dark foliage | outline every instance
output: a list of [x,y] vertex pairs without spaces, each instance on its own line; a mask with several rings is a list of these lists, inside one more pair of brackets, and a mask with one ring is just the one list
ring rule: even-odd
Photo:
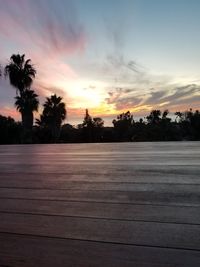
[[[68,124],[61,125],[66,117],[66,111],[65,104],[60,97],[55,94],[47,98],[43,106],[43,111],[39,119],[35,120],[37,125],[33,126],[33,112],[38,110],[39,102],[37,94],[30,88],[35,77],[36,71],[32,64],[30,59],[25,60],[25,55],[13,54],[10,59],[10,61],[4,69],[5,75],[9,77],[10,83],[16,90],[15,105],[17,109],[21,114],[22,118],[22,123],[17,123],[10,117],[5,117],[0,115],[0,144],[29,143],[53,143],[60,142],[67,143],[90,142],[102,142],[159,141],[200,140],[200,110],[193,111],[192,109],[185,112],[175,112],[175,121],[168,117],[169,111],[152,110],[146,118],[135,121],[132,114],[128,111],[119,115],[113,122],[113,127],[104,127],[104,121],[99,117],[91,117],[87,109],[82,124],[75,126]],[[0,76],[2,76],[2,69],[0,65]]]
[[132,135],[132,131],[134,123],[133,117],[130,112],[130,111],[125,112],[127,113],[123,113],[118,116],[116,120],[114,118],[113,122],[115,135],[115,140],[118,141],[131,141]]
[[9,76],[9,78],[11,85],[15,87],[17,91],[17,94],[19,91],[20,95],[24,90],[26,90],[30,89],[30,87],[33,81],[34,76],[35,78],[36,71],[31,63],[31,59],[25,60],[25,55],[14,54],[10,57],[10,61],[9,63],[5,68],[5,76]]
[[88,111],[86,108],[86,113],[82,124],[79,125],[78,128],[81,133],[82,139],[85,142],[101,142],[103,138],[102,134],[103,132],[104,121],[100,118],[99,117],[93,118],[89,115]]
[[66,103],[62,102],[62,97],[56,96],[56,93],[49,98],[47,97],[45,102],[43,106],[44,107],[41,117],[40,115],[40,120],[36,120],[39,127],[40,127],[41,131],[39,134],[45,137],[46,135],[47,140],[53,142],[57,142],[59,141],[61,126],[62,122],[66,117],[66,111],[65,104]]
[[[57,121],[59,122],[56,127],[59,127],[59,136],[53,136],[54,130],[52,132],[52,125],[55,126],[54,117],[51,112],[46,114],[52,114],[50,115],[43,115],[47,112],[42,112],[41,119],[37,121],[38,125],[33,127],[32,138],[32,143],[50,143],[54,142],[67,143],[92,142],[117,142],[132,141],[136,142],[141,141],[179,141],[186,140],[190,141],[200,140],[200,113],[197,109],[194,113],[191,109],[183,113],[179,112],[176,112],[176,118],[173,122],[168,116],[168,111],[161,112],[157,110],[153,111],[148,115],[146,120],[140,119],[134,122],[132,114],[129,111],[120,115],[113,122],[114,127],[104,127],[104,122],[100,117],[92,118],[87,110],[82,124],[75,126],[68,124],[61,125],[66,113],[64,111],[60,113],[60,110],[58,113],[62,117]],[[21,124],[15,122],[12,118],[0,116],[0,143],[5,144],[20,143],[23,132],[23,128]],[[51,98],[48,98],[47,102],[45,102],[45,106],[52,107],[52,103],[47,105]],[[62,103],[60,99],[57,103]],[[63,105],[61,105],[61,109],[63,109]]]
[[32,138],[33,116],[33,111],[37,111],[39,103],[37,96],[34,91],[30,89],[30,88],[35,77],[36,71],[32,64],[30,59],[25,60],[25,55],[13,54],[10,58],[10,62],[6,66],[4,70],[5,72],[5,76],[9,76],[10,84],[16,88],[16,92],[17,96],[15,97],[16,101],[15,103],[17,110],[21,113],[23,130],[22,139],[22,143],[32,143]]
[[0,115],[0,144],[17,144],[21,142],[21,137],[22,127],[20,123],[16,123],[11,117],[7,117]]

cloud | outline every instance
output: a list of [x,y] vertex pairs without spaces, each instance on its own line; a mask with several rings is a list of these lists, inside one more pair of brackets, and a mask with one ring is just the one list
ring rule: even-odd
[[168,108],[172,110],[172,111],[177,110],[185,110],[191,108],[189,107],[199,108],[200,98],[200,85],[192,84],[181,86],[171,85],[171,86],[163,84],[163,89],[159,89],[152,88],[141,91],[136,89],[118,88],[111,90],[113,91],[108,91],[108,96],[105,100],[108,105],[114,106],[115,110],[119,112],[123,110],[131,110],[136,112],[140,112],[141,110],[148,111],[151,109],[156,108],[163,109]]
[[136,91],[134,89],[126,88],[116,88],[111,91],[108,92],[108,96],[105,100],[108,105],[112,105],[116,108],[114,109],[121,111],[119,110],[129,109],[139,105],[142,101],[142,98],[139,96],[135,96],[132,94]]
[[[84,52],[87,40],[84,27],[79,20],[73,1],[41,0],[34,1],[30,0],[0,0],[0,37],[2,41],[0,43],[0,51],[3,51],[1,58],[1,63],[4,67],[8,62],[8,60],[13,53],[25,54],[26,58],[31,58],[32,62],[37,71],[36,79],[33,84],[33,88],[43,101],[46,96],[56,93],[62,96],[66,96],[68,88],[78,77],[76,72],[67,61],[70,57]],[[11,89],[8,83],[1,82],[0,87],[0,95],[1,103],[6,102],[10,105],[13,104],[13,96],[9,93]]]
[[151,96],[145,101],[149,104],[153,104],[159,102],[166,96],[167,92],[166,90],[162,90],[160,91],[155,91],[151,92]]
[[174,86],[174,87],[159,91],[153,91],[151,92],[149,97],[146,99],[145,104],[150,105],[158,105],[162,103],[166,103],[166,105],[172,106],[179,103],[181,104],[186,103],[188,103],[188,100],[190,100],[192,105],[192,103],[195,99],[197,96],[194,94],[199,93],[200,93],[200,85],[192,84],[187,84],[189,85],[181,86]]
[[145,99],[145,104],[150,105],[154,105],[164,101],[162,100],[167,93],[166,89],[164,90],[158,90],[160,91],[153,89],[155,88],[151,88],[149,91],[149,97],[148,95],[146,101]]
[[10,40],[10,42],[14,41],[27,47],[33,47],[39,52],[44,52],[44,55],[66,55],[84,49],[86,39],[83,27],[79,22],[71,1],[67,1],[65,6],[60,1],[48,0],[39,0],[35,1],[27,0],[20,0],[16,1],[12,0],[0,0],[1,9],[0,10],[0,31],[2,36]]
[[119,55],[108,55],[107,58],[108,64],[111,64],[112,67],[118,70],[122,70],[120,69],[124,68],[134,72],[138,73],[142,72],[138,69],[140,68],[138,64],[134,61],[133,60],[127,61],[122,54],[117,54]]
[[20,121],[21,117],[19,112],[15,111],[17,110],[13,108],[14,107],[0,105],[0,115],[8,117],[9,116],[13,118],[18,121]]
[[[190,107],[199,107],[199,94],[200,88],[198,84],[176,84],[172,77],[162,76],[153,74],[147,69],[139,64],[126,48],[126,42],[128,27],[121,17],[116,24],[112,18],[107,22],[107,41],[103,47],[100,42],[101,52],[95,54],[94,44],[95,40],[89,39],[91,43],[86,55],[86,57],[80,57],[87,48],[88,42],[87,34],[83,25],[79,18],[72,0],[0,0],[0,37],[1,39],[0,46],[2,65],[6,64],[12,53],[25,53],[27,58],[31,58],[32,62],[37,70],[37,75],[32,87],[40,97],[40,103],[44,102],[45,97],[55,93],[62,96],[66,100],[69,117],[75,119],[76,116],[82,116],[84,112],[80,107],[94,107],[94,112],[99,110],[106,116],[106,111],[109,116],[126,109],[140,112],[141,110],[148,111],[152,108],[186,109]],[[15,90],[8,85],[8,81],[4,83],[3,78],[0,82],[0,112],[11,114],[11,110],[14,105]]]
[[116,106],[117,111],[118,110],[131,109],[138,106],[142,101],[142,99],[137,97],[131,97],[127,98],[119,99],[115,106]]
[[174,102],[181,101],[189,97],[189,98],[195,94],[196,93],[200,93],[200,85],[193,84],[189,84],[185,86],[180,86],[173,89],[171,94],[165,97],[164,100],[165,101]]

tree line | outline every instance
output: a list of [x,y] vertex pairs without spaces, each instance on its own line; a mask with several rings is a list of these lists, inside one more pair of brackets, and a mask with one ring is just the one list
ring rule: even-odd
[[[11,85],[16,89],[15,105],[17,110],[21,113],[21,124],[17,125],[16,127],[20,133],[19,139],[21,143],[34,143],[33,129],[34,115],[35,110],[37,113],[39,106],[39,101],[38,96],[35,92],[31,87],[36,74],[36,70],[32,64],[30,59],[25,60],[25,55],[13,54],[10,58],[10,62],[5,66],[4,71],[5,77],[8,77]],[[66,112],[65,103],[61,101],[63,99],[55,94],[47,98],[43,106],[43,110],[40,119],[36,120],[38,127],[47,129],[51,136],[51,142],[58,142],[60,134],[60,130],[62,122],[66,116]],[[6,121],[3,117],[2,125],[6,122],[10,123],[12,119],[8,117]]]
[[54,94],[49,97],[47,97],[43,105],[43,109],[39,119],[36,119],[36,123],[34,126],[34,112],[39,110],[39,101],[38,96],[35,91],[31,87],[36,74],[36,70],[32,64],[30,59],[25,60],[25,55],[13,54],[8,64],[3,68],[5,76],[9,78],[10,83],[16,90],[15,104],[16,108],[21,114],[21,122],[17,122],[11,117],[0,116],[0,144],[36,143],[54,143],[61,142],[65,143],[92,142],[118,142],[141,141],[170,141],[193,140],[200,140],[200,110],[193,111],[192,109],[184,112],[179,111],[174,114],[175,118],[173,121],[169,116],[169,111],[152,110],[145,118],[135,121],[130,111],[120,114],[117,118],[112,121],[113,127],[105,127],[102,118],[98,117],[92,118],[87,108],[82,123],[76,126],[68,124],[62,124],[65,119],[67,114],[65,104],[60,96]]

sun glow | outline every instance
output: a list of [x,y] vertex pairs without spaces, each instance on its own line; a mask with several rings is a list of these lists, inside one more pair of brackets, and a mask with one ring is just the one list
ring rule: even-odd
[[73,84],[69,87],[71,88],[70,91],[68,89],[67,93],[70,94],[70,98],[72,99],[71,103],[71,107],[74,108],[85,108],[92,109],[99,108],[104,100],[105,99],[105,95],[103,94],[101,85],[97,84],[97,82],[91,86],[90,84],[89,86],[87,85],[91,83],[85,82],[81,82]]
[[78,103],[73,103],[73,107],[82,108],[82,107],[93,108],[98,107],[100,105],[101,101],[100,97],[98,93],[91,90],[78,88],[74,88],[73,91],[73,97],[76,98],[76,102]]

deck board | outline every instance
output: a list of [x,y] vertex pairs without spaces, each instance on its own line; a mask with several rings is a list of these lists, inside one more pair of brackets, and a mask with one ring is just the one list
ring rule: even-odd
[[159,143],[87,144],[61,145],[0,146],[0,266],[20,267],[35,266],[43,266],[122,267],[130,266],[139,267],[200,267],[200,142],[175,142]]
[[200,207],[172,206],[147,205],[127,204],[109,203],[79,202],[62,201],[34,200],[23,200],[15,199],[13,202],[13,199],[5,199],[2,201],[0,201],[0,212],[36,214],[67,216],[82,217],[99,218],[108,219],[131,220],[149,221],[160,222],[182,223],[189,224],[200,224]]
[[[145,204],[164,205],[181,206],[179,205],[188,206],[200,206],[200,192],[178,192],[146,191],[131,191],[97,190],[64,190],[32,189],[28,189],[4,188],[0,188],[0,198],[27,199],[47,200],[52,201],[56,200],[65,201],[100,202],[113,203],[136,204]],[[173,191],[173,184],[171,187]]]
[[76,217],[50,216],[42,215],[18,214],[0,213],[0,217],[1,223],[0,228],[0,232],[20,234],[27,234],[71,239],[75,239],[104,242],[139,245],[165,247],[174,248],[195,249],[200,250],[200,226],[198,225],[179,224],[171,223],[143,222],[139,221],[131,221],[107,219],[99,219]]
[[[199,267],[200,257],[199,251],[180,250],[139,246],[115,244],[74,240],[40,237],[36,236],[24,235],[0,234],[0,241],[2,245],[0,251],[0,264],[6,266],[16,266],[25,267],[46,266],[50,267],[61,266],[73,267],[75,266],[84,267],[88,266],[93,267],[141,267],[186,267],[190,266],[195,267]],[[12,251],[12,254],[7,252]]]

